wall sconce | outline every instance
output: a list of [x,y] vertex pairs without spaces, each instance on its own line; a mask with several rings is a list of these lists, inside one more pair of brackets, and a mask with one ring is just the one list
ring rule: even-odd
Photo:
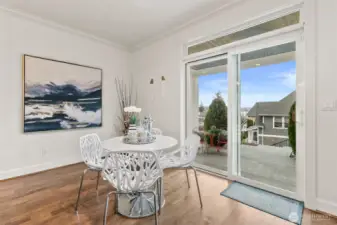
[[[167,81],[166,80],[165,76],[161,76],[161,81],[163,82]],[[154,84],[154,78],[151,78],[150,80],[150,84]]]
[[[162,97],[165,96],[165,95],[166,90],[165,92],[166,87],[165,89],[166,84],[165,86],[166,80],[165,76],[161,76],[161,86],[160,90],[161,88],[161,93]],[[150,85],[154,84],[154,78],[151,78],[149,84],[150,82]]]

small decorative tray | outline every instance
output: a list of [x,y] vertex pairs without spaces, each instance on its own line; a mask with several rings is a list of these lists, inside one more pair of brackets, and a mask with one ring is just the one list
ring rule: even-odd
[[127,144],[140,145],[145,144],[149,144],[155,142],[156,138],[155,136],[151,136],[151,137],[145,139],[139,138],[135,139],[131,139],[127,136],[123,138],[123,143]]

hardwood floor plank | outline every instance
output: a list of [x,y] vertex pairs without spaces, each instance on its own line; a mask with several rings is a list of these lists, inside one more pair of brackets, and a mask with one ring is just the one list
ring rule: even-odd
[[[78,164],[32,175],[0,182],[0,225],[93,225],[102,224],[106,194],[113,188],[106,182],[102,180],[97,193],[95,189],[97,174],[88,172],[84,180],[78,215],[74,214],[74,205],[76,200],[81,174],[86,167],[82,164]],[[190,170],[190,178],[191,188],[188,189],[185,171],[165,171],[164,183],[165,205],[159,218],[159,224],[164,225],[238,225],[246,224],[253,225],[290,225],[291,223],[242,204],[230,199],[220,196],[220,192],[230,183],[226,180],[199,172],[198,175],[204,206],[201,210],[194,176]],[[142,219],[128,219],[114,213],[114,196],[111,196],[108,224],[131,225],[154,225],[154,216]],[[303,225],[330,225],[337,224],[337,220],[328,216],[306,210],[304,210]]]

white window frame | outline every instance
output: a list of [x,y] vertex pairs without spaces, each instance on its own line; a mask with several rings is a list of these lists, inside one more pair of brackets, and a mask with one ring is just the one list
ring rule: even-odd
[[[232,42],[226,45],[220,46],[210,49],[195,53],[191,54],[188,54],[188,48],[199,44],[213,40],[217,38],[248,29],[252,27],[257,26],[261,24],[287,15],[301,10],[303,7],[303,1],[298,3],[292,4],[279,8],[256,17],[251,18],[243,23],[235,24],[237,25],[232,26],[225,30],[205,36],[200,37],[190,40],[183,45],[183,53],[186,60],[192,60],[196,58],[204,57],[206,55],[213,55],[218,53],[222,49],[227,46],[230,47],[234,47],[243,43],[248,39],[255,37],[255,36],[240,40]],[[300,18],[300,23],[293,25],[287,27],[296,27],[296,26],[301,27],[303,26],[302,19]],[[257,34],[257,38],[266,34],[287,28],[282,28],[258,35]],[[302,17],[301,11],[299,16]]]
[[[273,129],[289,129],[285,127],[285,116],[273,116]],[[281,117],[282,119],[282,126],[280,127],[275,127],[275,117]]]

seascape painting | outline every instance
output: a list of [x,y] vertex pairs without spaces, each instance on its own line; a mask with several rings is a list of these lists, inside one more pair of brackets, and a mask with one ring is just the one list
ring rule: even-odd
[[24,55],[23,59],[24,91],[24,132],[48,131],[55,130],[63,130],[81,128],[98,127],[102,127],[102,69],[91,67],[32,56]]

